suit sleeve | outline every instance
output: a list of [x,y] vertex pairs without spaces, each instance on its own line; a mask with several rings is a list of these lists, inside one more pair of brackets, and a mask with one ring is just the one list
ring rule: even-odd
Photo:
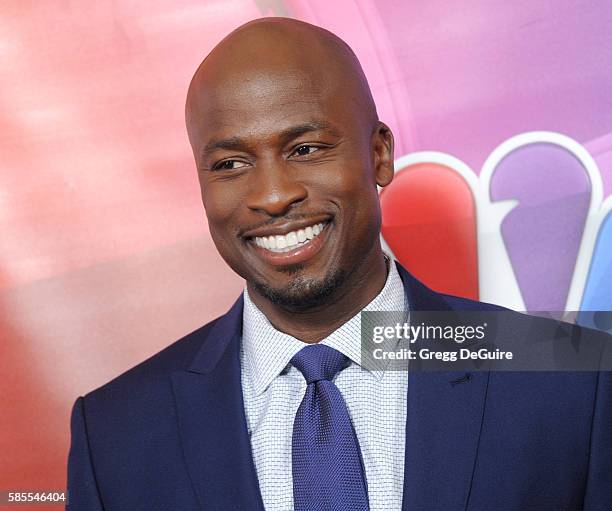
[[80,396],[73,406],[71,420],[71,445],[68,460],[68,500],[65,511],[103,511],[104,508],[101,501],[90,455],[89,443],[84,413],[84,399]]
[[605,371],[599,374],[592,428],[589,465],[583,511],[601,511],[610,510],[612,505],[612,372]]

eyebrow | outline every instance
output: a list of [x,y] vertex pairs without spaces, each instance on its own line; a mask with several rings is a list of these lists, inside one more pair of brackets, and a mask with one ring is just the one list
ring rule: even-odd
[[[284,144],[305,134],[316,131],[327,131],[336,136],[340,135],[332,126],[324,122],[314,121],[289,127],[278,134],[278,136],[282,143]],[[249,144],[246,140],[240,137],[231,137],[229,138],[210,141],[202,150],[201,154],[204,158],[216,150],[222,149],[229,150],[240,150],[248,148]]]

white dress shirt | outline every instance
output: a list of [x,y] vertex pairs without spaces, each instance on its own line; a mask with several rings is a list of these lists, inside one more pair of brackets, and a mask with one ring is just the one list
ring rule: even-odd
[[[292,462],[291,452],[293,424],[295,415],[305,393],[306,383],[301,373],[289,363],[291,358],[307,344],[274,328],[263,313],[254,305],[245,288],[244,293],[243,334],[241,349],[242,386],[247,424],[260,489],[266,511],[285,511],[293,509]],[[404,371],[382,370],[370,371],[361,368],[361,318],[359,313],[320,342],[341,352],[351,360],[350,364],[336,375],[334,381],[344,398],[359,442],[367,480],[370,511],[392,511],[402,509],[405,437],[408,373]],[[407,309],[403,285],[395,264],[391,262],[386,282],[382,290],[363,310],[380,311],[402,311]]]

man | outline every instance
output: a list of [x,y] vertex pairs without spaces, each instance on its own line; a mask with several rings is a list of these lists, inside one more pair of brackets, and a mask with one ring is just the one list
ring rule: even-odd
[[497,310],[492,306],[439,294],[422,285],[398,264],[387,260],[379,242],[381,218],[377,187],[389,185],[393,176],[393,137],[388,127],[379,121],[368,85],[357,59],[345,43],[325,30],[293,20],[273,18],[249,23],[226,37],[200,65],[189,88],[185,115],[211,234],[224,261],[247,281],[245,292],[225,315],[194,332],[99,389],[77,400],[72,416],[72,444],[69,461],[69,510],[322,510],[326,509],[415,510],[600,510],[612,508],[611,378],[607,373],[473,373],[372,371],[360,366],[360,311],[365,310]]

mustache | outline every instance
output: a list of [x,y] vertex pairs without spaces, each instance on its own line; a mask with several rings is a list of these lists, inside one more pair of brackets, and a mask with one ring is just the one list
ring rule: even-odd
[[321,212],[311,212],[313,213],[288,214],[281,217],[274,217],[262,222],[251,224],[247,226],[240,228],[238,234],[241,238],[246,232],[263,227],[272,227],[290,222],[297,221],[307,220],[317,215],[321,215]]

